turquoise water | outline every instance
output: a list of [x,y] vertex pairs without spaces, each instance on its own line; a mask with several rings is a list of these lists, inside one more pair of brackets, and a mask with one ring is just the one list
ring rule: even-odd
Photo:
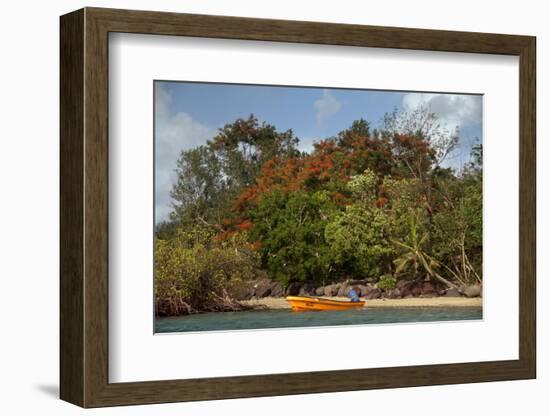
[[289,310],[250,311],[215,313],[208,313],[175,317],[156,318],[155,327],[155,332],[159,333],[176,332],[216,331],[275,328],[308,327],[348,325],[381,324],[415,322],[451,321],[464,320],[482,320],[482,308],[382,308],[374,309],[364,308],[364,309],[344,311],[308,312],[293,312]]

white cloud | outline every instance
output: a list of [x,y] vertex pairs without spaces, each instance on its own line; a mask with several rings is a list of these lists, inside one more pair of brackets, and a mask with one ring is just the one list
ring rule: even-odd
[[482,137],[466,137],[460,132],[463,128],[472,126],[481,128],[482,120],[482,96],[478,95],[442,94],[413,93],[404,94],[403,101],[403,106],[405,110],[413,110],[421,106],[426,106],[430,112],[435,113],[438,117],[439,124],[444,129],[452,133],[457,127],[459,130],[459,142],[456,149],[448,156],[443,165],[459,169],[469,160],[471,148],[476,139],[482,139]]
[[314,102],[314,107],[316,111],[317,122],[321,122],[337,113],[342,108],[342,103],[337,100],[330,92],[331,91],[324,89],[322,97]]
[[299,144],[298,145],[298,149],[303,152],[311,153],[314,149],[314,143],[319,141],[319,139],[314,137],[308,136],[304,136],[306,137],[299,136],[300,140]]
[[468,126],[481,124],[482,120],[482,98],[478,95],[437,94],[417,93],[409,93],[404,95],[403,100],[403,107],[408,110],[412,110],[422,105],[426,105],[430,111],[437,115],[442,126],[452,131],[457,127],[460,128]]
[[155,90],[155,218],[156,222],[168,219],[169,214],[172,210],[170,194],[171,189],[176,180],[175,168],[177,160],[182,150],[192,148],[202,144],[216,135],[216,129],[204,125],[194,120],[189,114],[182,112],[173,114],[170,110],[172,101],[172,95],[158,83]]

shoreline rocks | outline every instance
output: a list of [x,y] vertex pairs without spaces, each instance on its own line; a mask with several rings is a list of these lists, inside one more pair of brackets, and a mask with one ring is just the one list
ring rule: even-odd
[[472,285],[468,286],[461,287],[461,291],[464,296],[472,298],[473,297],[477,297],[481,296],[482,292],[482,288],[481,285]]
[[420,280],[398,280],[394,288],[386,290],[382,290],[368,280],[349,280],[320,286],[309,283],[292,282],[285,288],[279,283],[264,277],[248,283],[243,283],[232,289],[231,293],[236,300],[246,300],[263,298],[267,297],[306,296],[337,297],[346,297],[351,288],[356,288],[360,297],[368,300],[381,298],[388,299],[419,298],[446,297],[466,297],[473,298],[482,296],[482,286],[478,284],[465,286],[458,288],[449,288],[439,282]]

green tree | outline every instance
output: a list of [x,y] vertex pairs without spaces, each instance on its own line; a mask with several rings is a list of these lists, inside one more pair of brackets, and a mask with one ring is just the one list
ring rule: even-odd
[[176,169],[177,181],[172,190],[171,195],[174,202],[174,211],[171,217],[176,222],[187,224],[198,222],[210,226],[218,231],[223,231],[224,227],[223,221],[235,199],[243,189],[253,185],[264,163],[276,156],[285,158],[299,156],[297,148],[298,140],[290,130],[280,132],[272,125],[260,122],[252,115],[247,119],[238,119],[233,123],[225,125],[212,140],[205,145],[181,152]]
[[182,152],[176,166],[177,180],[171,192],[171,196],[174,202],[174,210],[171,216],[171,220],[187,224],[192,224],[198,221],[206,225],[210,224],[214,227],[219,229],[227,207],[233,197],[231,187],[222,169],[220,161],[210,146],[201,146]]
[[345,211],[339,214],[326,226],[325,237],[329,246],[331,255],[335,263],[343,274],[359,278],[378,278],[385,272],[393,251],[389,239],[389,225],[388,218],[383,211],[375,207],[370,209],[354,204],[346,207]]
[[[409,158],[414,152],[414,145],[418,146],[425,142],[430,148],[429,156],[436,167],[440,166],[456,147],[459,139],[458,128],[449,129],[441,124],[436,114],[430,111],[428,105],[421,105],[413,109],[409,109],[399,112],[396,110],[390,113],[385,114],[383,121],[383,126],[379,133],[383,136],[392,139],[400,136],[402,137],[416,138],[401,150],[401,154],[397,156],[404,161],[415,177],[419,171],[419,162],[424,163],[419,158]],[[399,148],[400,143],[396,143]]]
[[297,146],[299,141],[290,129],[281,133],[273,126],[265,122],[261,123],[251,114],[248,119],[238,119],[234,122],[221,128],[217,136],[209,143],[209,147],[213,149],[231,186],[241,189],[245,187],[253,185],[265,162],[275,157],[283,159],[298,156]]
[[358,175],[351,179],[347,186],[354,198],[354,203],[346,207],[344,212],[337,213],[327,225],[325,231],[325,237],[330,248],[332,257],[339,268],[345,274],[361,278],[379,277],[385,270],[389,262],[393,251],[389,238],[391,230],[391,224],[389,216],[380,208],[376,206],[378,179],[373,171],[367,170],[362,175]]
[[288,285],[291,281],[310,282],[323,282],[328,279],[332,270],[330,251],[324,236],[324,230],[331,212],[336,209],[328,196],[323,192],[310,193],[303,191],[291,193],[285,193],[276,191],[263,196],[257,208],[250,213],[254,225],[250,234],[252,240],[259,242],[259,251],[263,266],[269,271],[272,276],[284,285]]

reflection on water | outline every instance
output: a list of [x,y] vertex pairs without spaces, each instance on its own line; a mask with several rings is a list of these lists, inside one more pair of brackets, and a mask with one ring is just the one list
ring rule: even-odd
[[289,310],[250,311],[215,313],[208,313],[176,317],[156,318],[155,331],[160,333],[173,332],[218,331],[271,328],[310,327],[344,325],[384,324],[391,323],[472,320],[482,319],[482,308],[383,308],[373,309],[366,308],[357,310],[341,311],[313,312],[293,312]]

